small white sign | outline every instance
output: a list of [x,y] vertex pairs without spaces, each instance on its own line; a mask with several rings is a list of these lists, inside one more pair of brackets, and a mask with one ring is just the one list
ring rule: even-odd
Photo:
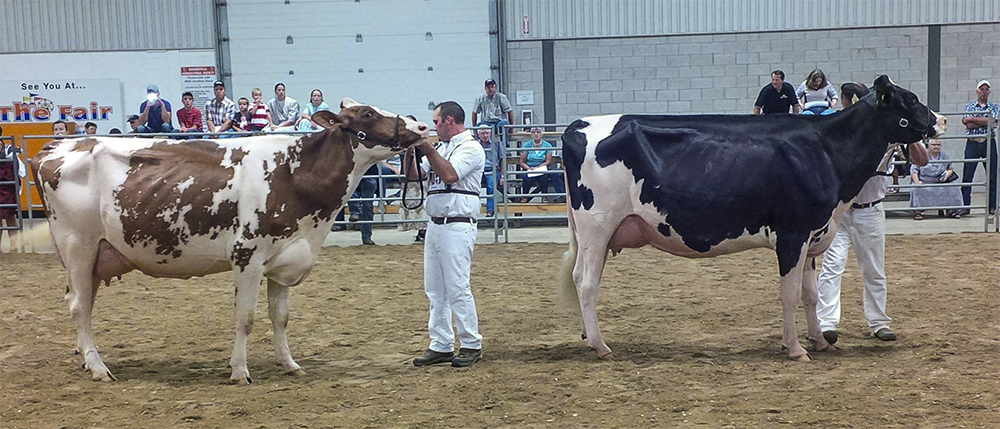
[[533,90],[520,90],[516,92],[516,105],[534,105]]

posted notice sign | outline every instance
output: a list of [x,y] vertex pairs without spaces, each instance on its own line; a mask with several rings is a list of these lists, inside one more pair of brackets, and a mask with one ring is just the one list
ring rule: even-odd
[[213,84],[216,79],[216,66],[186,66],[181,68],[182,92],[191,92],[194,97],[194,106],[203,111],[207,102],[214,97]]

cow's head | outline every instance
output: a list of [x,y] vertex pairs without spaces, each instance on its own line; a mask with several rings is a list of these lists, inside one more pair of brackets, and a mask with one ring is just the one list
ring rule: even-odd
[[360,145],[372,151],[372,157],[382,159],[390,157],[394,153],[400,152],[428,137],[430,129],[426,123],[417,121],[391,113],[373,106],[361,104],[349,98],[345,98],[341,103],[341,111],[337,114],[327,111],[320,111],[312,116],[313,121],[325,128],[336,128],[356,136]]
[[936,113],[920,102],[917,96],[910,91],[897,85],[887,75],[881,75],[874,81],[873,90],[865,98],[874,103],[882,114],[883,126],[892,142],[911,143],[942,135],[947,129],[947,118]]

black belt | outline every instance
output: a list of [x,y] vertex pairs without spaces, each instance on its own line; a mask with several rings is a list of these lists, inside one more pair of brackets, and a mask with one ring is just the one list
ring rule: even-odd
[[445,189],[430,190],[427,194],[430,195],[453,193],[469,195],[479,197],[480,193],[477,191],[473,191],[458,189],[445,188]]
[[434,224],[440,225],[450,223],[469,223],[476,224],[478,219],[470,217],[432,217],[431,220]]
[[879,204],[884,200],[880,199],[879,200],[873,201],[868,203],[862,204],[853,203],[852,206],[854,209],[863,209],[873,207]]

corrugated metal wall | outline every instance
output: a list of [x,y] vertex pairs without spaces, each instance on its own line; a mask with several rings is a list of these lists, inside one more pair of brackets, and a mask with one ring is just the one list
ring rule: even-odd
[[0,0],[0,53],[67,52],[147,50],[215,49],[214,7],[213,0]]
[[[503,0],[503,13],[507,41],[526,40],[579,38],[780,31],[916,25],[1000,22],[1000,0]],[[528,32],[524,31],[526,16]]]

